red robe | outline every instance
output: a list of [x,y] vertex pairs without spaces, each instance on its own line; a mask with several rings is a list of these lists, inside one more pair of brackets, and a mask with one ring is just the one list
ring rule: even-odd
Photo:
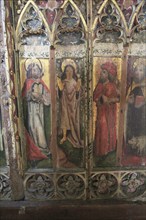
[[117,98],[118,96],[116,86],[114,83],[109,82],[105,84],[101,83],[98,83],[94,91],[93,96],[93,101],[96,102],[97,108],[96,131],[95,129],[95,154],[99,156],[102,156],[116,149],[116,114],[117,108],[116,103],[106,103],[104,102],[102,97],[103,95],[107,97],[108,98]]

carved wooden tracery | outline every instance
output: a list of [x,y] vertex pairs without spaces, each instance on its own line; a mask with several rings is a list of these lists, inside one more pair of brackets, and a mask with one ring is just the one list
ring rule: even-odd
[[[144,70],[146,61],[145,46],[145,37],[146,27],[145,20],[146,6],[144,0],[127,1],[123,0],[89,0],[27,0],[12,1],[8,0],[0,2],[1,29],[0,42],[2,49],[0,53],[1,69],[1,76],[0,80],[1,88],[1,144],[0,148],[3,161],[0,177],[0,194],[2,199],[50,200],[81,199],[105,199],[146,200],[146,173],[145,169],[146,159],[146,131],[133,137],[134,132],[129,121],[129,98],[135,88],[146,92],[145,84],[141,81],[138,86],[134,80],[135,74],[140,65]],[[134,105],[136,110],[145,104],[145,93],[142,97],[139,93]],[[101,78],[103,69],[109,71],[108,75],[112,75],[106,87]],[[111,126],[106,131],[101,122],[105,117]],[[112,109],[108,106],[108,115],[103,104],[107,102],[112,108],[114,117],[110,115]],[[111,88],[116,101],[110,103],[110,95],[105,94],[111,92]],[[103,142],[102,132],[107,133],[108,141]],[[102,96],[96,100],[101,87]],[[103,150],[102,141],[106,149],[106,143],[109,149]],[[142,119],[146,120],[146,116]]]

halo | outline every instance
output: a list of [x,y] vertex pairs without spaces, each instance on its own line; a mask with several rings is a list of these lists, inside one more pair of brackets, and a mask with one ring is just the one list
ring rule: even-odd
[[33,63],[37,64],[40,68],[40,70],[41,68],[43,73],[43,67],[41,61],[39,59],[33,58],[35,59],[26,59],[24,63],[24,67],[27,73],[28,70],[28,66]]
[[134,61],[133,66],[134,70],[137,66],[142,65],[146,65],[146,59],[142,58],[138,58]]
[[64,71],[66,66],[69,65],[73,66],[75,70],[75,74],[77,71],[77,66],[74,60],[70,59],[65,59],[62,63],[61,68],[63,73]]

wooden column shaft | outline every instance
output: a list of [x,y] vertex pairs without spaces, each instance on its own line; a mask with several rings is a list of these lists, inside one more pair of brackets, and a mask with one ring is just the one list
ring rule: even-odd
[[56,97],[56,76],[55,57],[55,49],[52,45],[50,48],[50,64],[49,69],[50,81],[51,99],[51,110],[52,108],[51,115],[52,120],[51,125],[52,129],[51,142],[51,149],[53,164],[53,168],[56,168],[57,164],[57,114]]
[[124,131],[125,115],[126,99],[127,75],[127,70],[128,52],[129,46],[127,45],[123,47],[122,65],[121,82],[121,92],[120,103],[119,120],[118,136],[117,149],[117,165],[121,165],[122,154],[123,152]]

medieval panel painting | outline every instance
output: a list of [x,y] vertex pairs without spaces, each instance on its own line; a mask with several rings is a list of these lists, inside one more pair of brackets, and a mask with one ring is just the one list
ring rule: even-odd
[[[20,81],[20,96],[22,107],[22,112],[23,118],[22,123],[24,128],[22,131],[23,135],[21,136],[22,144],[22,150],[24,159],[27,168],[48,168],[52,167],[52,155],[50,147],[51,139],[51,110],[51,95],[50,86],[49,63],[49,58],[50,44],[48,30],[46,26],[46,22],[44,18],[42,13],[39,12],[39,9],[36,4],[32,1],[28,1],[23,10],[22,9],[21,20],[22,21],[18,20],[18,24],[16,29],[18,45],[17,45],[19,52],[20,74],[18,78]],[[40,4],[40,0],[35,3]]]
[[83,59],[65,59],[59,60],[58,58],[57,63],[58,70],[57,68],[58,76],[57,75],[58,94],[58,123],[57,127],[58,133],[58,144],[59,148],[63,151],[67,160],[67,167],[83,167],[84,139],[85,139],[84,132],[85,127],[84,126],[84,116],[85,112],[84,108],[85,104],[84,103],[85,99],[84,90],[84,73],[83,69],[84,61]]
[[[87,147],[89,131],[93,144],[93,166],[97,168],[110,166],[113,167],[119,165],[117,161],[118,133],[120,125],[119,113],[121,105],[121,81],[122,67],[123,45],[126,41],[125,29],[129,23],[132,17],[134,9],[138,6],[139,1],[117,1],[117,4],[113,1],[93,1],[93,8],[92,39],[88,39],[89,45],[87,43],[87,25],[85,1],[50,1],[46,0],[42,1],[37,0],[30,3],[22,14],[22,18],[17,29],[20,53],[20,74],[22,98],[26,145],[26,155],[28,163],[28,167],[34,168],[50,168],[55,165],[58,168],[83,168],[85,164],[85,154],[91,150]],[[145,105],[138,107],[138,111],[142,110],[142,113],[136,113],[137,107],[131,107],[133,99],[132,91],[135,80],[134,72],[137,71],[135,66],[138,61],[138,57],[129,57],[127,74],[125,122],[123,142],[123,154],[128,156],[122,163],[126,165],[133,164],[141,164],[142,154],[145,154],[145,149],[140,150],[135,146],[145,143],[145,127],[140,128],[141,120],[145,122]],[[88,127],[87,123],[90,110],[93,111],[92,123]],[[93,58],[91,63],[86,60],[89,55]],[[89,108],[89,103],[90,94],[93,106]],[[50,78],[50,71],[53,67],[54,72]],[[87,48],[92,50],[88,55]],[[122,155],[119,149],[119,156],[121,159]],[[140,114],[142,114],[142,118],[138,120]],[[134,85],[135,89],[133,95],[138,86]],[[50,61],[54,58],[54,64]],[[93,71],[89,68],[93,65]],[[137,130],[139,130],[140,134],[136,134]],[[135,124],[136,116],[138,122]],[[53,122],[52,115],[55,116]],[[54,74],[56,78],[51,77]],[[145,92],[143,88],[141,93]],[[118,7],[120,5],[121,12]],[[91,87],[93,89],[86,90]]]
[[93,148],[94,156],[94,162],[95,166],[116,166],[116,153],[118,133],[118,115],[119,111],[120,93],[121,66],[121,58],[111,58],[109,57],[105,58],[98,57],[94,58],[93,87],[93,120],[94,150]]
[[86,64],[86,54],[87,46],[85,36],[85,21],[79,9],[76,5],[71,2],[64,5],[63,12],[57,27],[55,43],[56,45],[56,66],[57,88],[57,112],[57,139],[58,151],[62,156],[62,162],[60,163],[60,167],[65,168],[84,168],[85,144],[85,98],[86,94],[85,89],[85,85],[86,69],[84,68]]
[[[131,199],[146,200],[146,172],[144,168],[146,164],[146,55],[145,51],[146,33],[145,17],[146,5],[145,0],[27,0],[6,1],[5,15],[6,19],[6,42],[8,51],[5,49],[7,67],[6,76],[3,87],[8,90],[3,96],[6,103],[0,106],[0,165],[5,171],[7,163],[12,184],[17,182],[22,190],[22,199],[46,200],[87,199]],[[11,12],[16,16],[12,22]],[[6,119],[7,127],[3,124],[8,115],[10,116]],[[13,172],[18,174],[16,181]],[[7,108],[7,114],[3,115],[5,108]],[[130,169],[136,166],[136,170]],[[11,42],[12,47],[8,47]],[[21,188],[21,183],[25,186]],[[12,195],[14,190],[12,186]]]
[[146,58],[134,57],[130,56],[128,61],[127,82],[126,104],[125,125],[124,153],[123,164],[126,165],[145,165],[146,163]]
[[28,161],[30,166],[34,166],[40,168],[45,167],[51,167],[51,152],[50,148],[51,134],[51,97],[49,77],[49,64],[48,60],[38,59],[22,59],[21,62],[21,72],[20,70],[21,78],[21,87],[23,107],[24,122],[26,142],[26,151]]
[[[83,167],[84,153],[84,132],[85,128],[84,123],[85,112],[84,95],[85,73],[84,67],[86,54],[85,27],[85,21],[78,8],[72,1],[65,3],[58,24],[54,22],[58,14],[57,7],[61,7],[64,1],[36,1],[35,2],[29,1],[22,12],[22,19],[18,23],[17,31],[18,37],[18,41],[20,68],[21,94],[22,104],[24,131],[26,151],[27,168],[50,168],[53,166],[60,168],[68,168]],[[51,62],[50,41],[51,39],[56,48],[54,56],[55,65]],[[57,114],[57,122],[54,120]],[[51,72],[54,67],[54,73]],[[54,103],[51,105],[52,99]],[[54,75],[56,78],[51,77]]]

